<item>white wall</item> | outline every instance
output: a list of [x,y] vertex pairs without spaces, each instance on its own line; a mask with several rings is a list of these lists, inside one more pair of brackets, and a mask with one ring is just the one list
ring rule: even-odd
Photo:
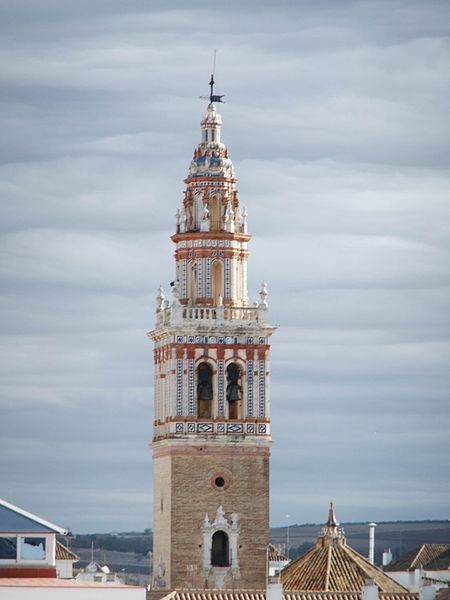
[[64,588],[58,587],[3,587],[0,582],[0,600],[117,600],[145,600],[146,596],[145,588],[126,588],[104,587],[96,589],[91,587],[87,588],[79,587]]
[[[445,581],[450,582],[450,571],[423,571],[420,569],[416,569],[413,571],[400,571],[396,572],[392,571],[387,571],[387,574],[400,584],[407,588],[410,592],[417,593],[423,587],[425,578],[429,578],[431,580],[435,579],[439,582]],[[446,583],[436,583],[435,587],[438,589],[446,586]]]
[[61,579],[73,579],[73,561],[65,560],[56,560],[57,577]]

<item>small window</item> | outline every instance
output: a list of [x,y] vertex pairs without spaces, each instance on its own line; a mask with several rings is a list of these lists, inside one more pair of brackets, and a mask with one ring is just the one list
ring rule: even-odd
[[0,537],[0,560],[16,560],[17,556],[17,539],[14,535],[14,537]]
[[213,128],[211,131],[211,141],[214,142],[215,140],[215,131]]
[[218,531],[214,533],[212,539],[211,562],[212,566],[220,567],[224,567],[229,566],[229,546],[228,537],[226,533],[222,531]]
[[20,540],[20,556],[21,560],[45,560],[46,556],[46,538],[42,537],[21,537]]
[[204,133],[205,142],[209,141],[208,140],[208,130],[205,130]]
[[230,485],[231,481],[229,476],[222,472],[214,474],[211,478],[210,482],[212,487],[217,491],[223,493]]

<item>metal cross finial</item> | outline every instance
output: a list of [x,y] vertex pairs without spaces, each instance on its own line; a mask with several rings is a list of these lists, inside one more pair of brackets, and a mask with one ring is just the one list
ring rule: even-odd
[[214,50],[213,67],[212,72],[209,84],[210,88],[210,94],[209,99],[210,103],[219,102],[223,102],[222,98],[223,98],[224,95],[220,95],[214,94],[214,86],[215,82],[214,77],[215,71],[216,57],[217,51],[216,49]]

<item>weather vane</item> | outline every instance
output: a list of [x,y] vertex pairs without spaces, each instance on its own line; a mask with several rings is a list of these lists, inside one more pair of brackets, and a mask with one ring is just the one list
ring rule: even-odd
[[214,94],[214,83],[215,85],[214,76],[215,72],[216,56],[217,51],[215,48],[214,52],[213,67],[211,77],[209,84],[210,88],[210,93],[209,97],[204,96],[200,96],[200,98],[205,99],[209,99],[210,103],[217,102],[223,102],[222,97],[223,99],[224,95],[220,95]]

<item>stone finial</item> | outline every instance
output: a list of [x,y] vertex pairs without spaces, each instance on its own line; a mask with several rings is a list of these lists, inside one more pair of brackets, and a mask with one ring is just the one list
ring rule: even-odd
[[241,214],[242,231],[243,233],[247,233],[247,227],[248,213],[245,207],[244,207]]
[[336,518],[334,511],[334,503],[331,501],[329,506],[328,519],[326,523],[322,529],[319,535],[324,541],[329,541],[336,540],[340,543],[345,543],[345,533],[343,529],[340,525]]
[[260,301],[260,306],[267,307],[268,305],[267,301],[268,291],[267,284],[264,280],[261,284],[260,293],[261,303]]
[[339,523],[336,518],[334,511],[334,505],[333,501],[330,501],[329,511],[328,515],[328,519],[326,525],[326,526],[331,527],[336,527],[340,524]]
[[164,309],[164,303],[165,299],[164,290],[162,286],[159,286],[158,291],[156,298],[157,311],[160,311]]
[[228,523],[225,517],[225,513],[222,505],[220,505],[217,510],[216,513],[216,517],[214,523],[214,525],[228,525]]
[[187,217],[185,209],[184,210],[184,206],[181,210],[180,215],[180,232],[184,233],[185,232],[186,232]]

